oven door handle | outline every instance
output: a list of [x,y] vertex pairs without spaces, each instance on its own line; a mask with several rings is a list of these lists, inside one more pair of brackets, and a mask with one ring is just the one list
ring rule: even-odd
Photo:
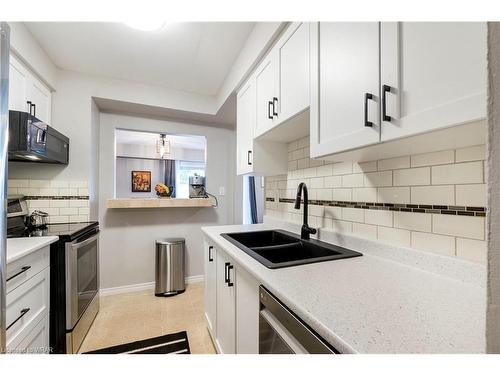
[[99,236],[99,232],[94,235],[84,240],[85,241],[77,242],[73,243],[70,245],[73,250],[76,250],[89,244],[90,243],[95,241]]

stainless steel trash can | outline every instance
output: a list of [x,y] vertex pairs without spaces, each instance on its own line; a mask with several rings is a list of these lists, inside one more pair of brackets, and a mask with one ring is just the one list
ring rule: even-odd
[[185,291],[185,239],[181,238],[168,238],[156,241],[155,283],[155,296],[171,296],[176,295]]

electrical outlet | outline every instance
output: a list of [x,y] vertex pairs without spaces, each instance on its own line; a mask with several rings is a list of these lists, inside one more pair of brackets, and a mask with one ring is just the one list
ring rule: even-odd
[[225,194],[225,188],[224,186],[220,186],[219,189],[219,194],[220,196],[224,196]]

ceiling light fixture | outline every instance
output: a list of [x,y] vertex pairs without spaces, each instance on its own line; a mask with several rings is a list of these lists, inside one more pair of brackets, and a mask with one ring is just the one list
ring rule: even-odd
[[160,138],[157,142],[156,146],[157,152],[160,156],[161,159],[163,159],[165,155],[166,154],[170,154],[170,143],[167,139],[166,141],[166,135],[161,133]]
[[136,20],[127,22],[124,22],[124,24],[134,29],[144,31],[155,31],[160,29],[163,28],[166,23],[166,21],[165,20],[155,19],[140,19]]

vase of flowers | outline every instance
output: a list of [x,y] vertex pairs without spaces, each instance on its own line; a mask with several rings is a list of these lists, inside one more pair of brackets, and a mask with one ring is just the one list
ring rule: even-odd
[[168,198],[172,196],[173,191],[173,187],[162,183],[158,183],[155,187],[156,195],[160,198]]

